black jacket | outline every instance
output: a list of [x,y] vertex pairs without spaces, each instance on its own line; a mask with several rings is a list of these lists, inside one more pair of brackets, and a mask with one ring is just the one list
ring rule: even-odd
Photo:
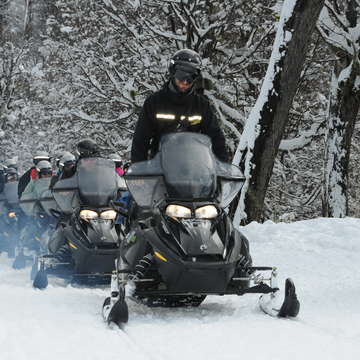
[[158,151],[159,143],[161,136],[168,133],[179,131],[184,131],[197,132],[208,135],[211,139],[214,154],[222,161],[228,161],[229,157],[225,145],[225,137],[211,108],[209,101],[205,96],[197,94],[184,95],[172,92],[167,85],[165,87],[147,98],[142,109],[135,131],[132,144],[131,157],[132,162],[147,160],[149,156],[149,150],[151,158]]
[[19,180],[18,185],[18,193],[19,199],[30,181],[31,179],[31,173],[34,168],[35,170],[35,167],[33,166],[22,175]]

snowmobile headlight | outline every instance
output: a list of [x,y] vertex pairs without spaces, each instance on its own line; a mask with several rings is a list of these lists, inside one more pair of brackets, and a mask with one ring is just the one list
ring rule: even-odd
[[14,211],[10,211],[8,214],[8,217],[13,218],[17,217],[16,216],[16,213]]
[[101,219],[108,220],[115,220],[116,216],[117,216],[117,212],[113,210],[105,210],[107,211],[103,211],[100,215]]
[[217,208],[213,205],[207,205],[196,209],[195,212],[195,216],[196,218],[205,219],[209,219],[214,218],[218,216],[218,212]]
[[165,213],[167,216],[179,218],[191,218],[191,209],[188,208],[180,205],[176,205],[172,204],[166,207],[166,209]]
[[90,210],[85,209],[80,211],[80,218],[81,218],[86,221],[91,220],[98,218],[99,215],[98,214],[96,211]]

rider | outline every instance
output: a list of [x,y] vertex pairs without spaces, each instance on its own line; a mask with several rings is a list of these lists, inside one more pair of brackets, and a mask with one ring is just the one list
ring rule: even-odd
[[9,169],[11,168],[16,170],[18,169],[18,165],[17,162],[15,158],[10,158],[6,160],[5,159],[4,165]]
[[100,157],[100,149],[98,145],[92,139],[88,138],[80,141],[77,145],[77,150],[76,152],[78,156],[78,160],[83,159],[81,158],[96,157]]
[[[43,240],[42,235],[49,226],[49,221],[48,217],[44,215],[42,208],[36,203],[32,211],[36,221],[29,220],[20,235],[21,241],[27,247],[34,249],[38,249]],[[41,189],[44,191],[47,190],[53,174],[53,170],[50,162],[46,160],[42,160],[37,163],[35,168],[36,178],[30,180],[25,189],[21,195],[21,200],[36,199],[39,195],[39,189],[37,185],[45,186]],[[38,183],[42,179],[49,179],[49,182],[45,181],[44,184]]]
[[35,186],[35,181],[38,179],[44,178],[48,178],[53,176],[53,172],[52,167],[50,162],[46,160],[42,160],[37,163],[35,169],[37,177],[35,179],[31,179],[22,193],[22,196],[26,194],[28,194],[34,192]]
[[0,164],[0,192],[1,194],[4,190],[4,186],[7,181],[8,183],[8,174],[13,174],[15,170],[16,174],[17,174],[17,161],[13,158],[5,160],[4,165],[2,164]]
[[33,161],[34,165],[20,177],[18,187],[18,191],[19,199],[30,181],[31,180],[35,180],[39,178],[39,175],[36,169],[36,165],[41,161],[44,160],[48,162],[50,161],[50,157],[48,153],[44,151],[38,151],[33,157]]
[[182,131],[198,132],[208,135],[211,139],[214,153],[220,160],[225,161],[229,159],[225,144],[225,138],[214,113],[207,98],[196,91],[196,81],[200,79],[202,62],[199,54],[192,50],[188,49],[183,49],[176,52],[172,57],[170,61],[169,72],[170,78],[163,88],[150,96],[146,99],[136,126],[132,144],[131,157],[132,162],[147,160],[150,152],[151,157],[158,151],[159,143],[161,136],[167,133]]
[[123,167],[123,163],[122,159],[119,154],[115,153],[113,153],[109,155],[109,159],[113,161],[115,165],[115,169],[116,173],[120,176],[123,176],[125,172],[124,173]]
[[57,174],[52,177],[50,185],[50,189],[52,189],[55,184],[58,180],[66,179],[71,177],[75,174],[76,168],[76,158],[72,153],[68,152],[64,152],[64,153],[61,158],[60,158],[58,167],[61,169]]
[[19,176],[16,168],[11,167],[6,170],[5,179],[5,181],[6,183],[10,183],[18,181]]

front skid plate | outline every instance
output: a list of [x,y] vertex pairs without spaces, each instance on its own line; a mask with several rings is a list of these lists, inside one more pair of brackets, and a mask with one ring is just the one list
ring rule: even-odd
[[81,274],[74,272],[74,268],[72,264],[68,263],[63,263],[54,265],[50,265],[45,262],[44,266],[44,270],[47,275],[53,277],[57,277],[76,284],[93,285],[102,285],[109,284],[111,279],[111,273],[81,273]]
[[142,290],[144,291],[136,290],[134,295],[139,296],[166,296],[189,295],[243,295],[247,293],[255,293],[266,294],[275,293],[279,288],[273,288],[268,285],[264,283],[259,284],[251,287],[246,288],[232,289],[221,293],[208,291],[209,292],[179,292],[163,290]]

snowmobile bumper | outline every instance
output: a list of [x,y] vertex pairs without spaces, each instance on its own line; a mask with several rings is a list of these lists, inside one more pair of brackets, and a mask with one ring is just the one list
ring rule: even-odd
[[71,257],[74,264],[74,273],[80,275],[78,276],[89,274],[109,274],[109,277],[115,268],[115,259],[118,257],[119,249],[115,244],[113,248],[106,248],[98,247],[90,248],[83,243],[78,237],[79,236],[70,231],[66,231],[65,235],[71,252]]

